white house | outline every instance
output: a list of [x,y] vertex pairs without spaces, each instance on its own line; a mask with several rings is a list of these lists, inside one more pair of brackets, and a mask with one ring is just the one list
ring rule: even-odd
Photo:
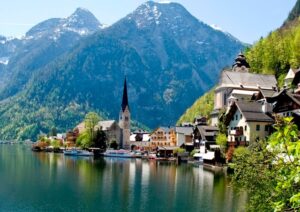
[[270,135],[271,125],[275,122],[271,116],[270,112],[264,103],[251,101],[252,102],[240,101],[236,101],[232,103],[225,115],[225,123],[228,128],[228,142],[230,146],[242,146],[247,145],[257,139],[263,139]]

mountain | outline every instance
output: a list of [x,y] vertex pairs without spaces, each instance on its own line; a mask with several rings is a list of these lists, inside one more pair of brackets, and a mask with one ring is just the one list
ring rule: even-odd
[[[0,105],[0,137],[9,138],[15,135],[19,138],[33,137],[40,132],[46,132],[55,125],[60,130],[64,130],[76,124],[83,116],[86,111],[95,110],[110,118],[117,118],[120,108],[123,80],[127,75],[128,83],[129,101],[132,118],[152,128],[161,125],[173,125],[184,110],[189,105],[215,83],[220,70],[231,63],[238,52],[246,46],[232,36],[219,30],[216,30],[192,16],[184,7],[176,3],[161,4],[150,1],[143,4],[130,14],[111,26],[103,29],[83,39],[75,46],[49,63],[40,65],[35,69],[32,75],[23,81],[23,90],[14,90],[15,96],[11,91],[15,86],[8,86],[7,92],[2,92],[3,100]],[[45,24],[38,30],[33,30],[34,34],[42,34]],[[48,24],[50,30],[54,24]]]
[[300,14],[300,0],[297,0],[296,4],[295,5],[291,11],[290,12],[288,16],[288,17],[284,23],[287,24],[290,22],[291,22],[299,18]]
[[[247,62],[248,61],[251,67],[251,71],[255,73],[271,74],[275,75],[280,86],[283,86],[284,79],[290,67],[295,68],[300,67],[300,18],[299,20],[300,12],[300,0],[298,0],[284,23],[282,27],[272,32],[266,37],[261,39],[246,51]],[[209,91],[198,99],[194,104],[185,111],[178,121],[178,124],[185,122],[189,122],[193,120],[193,118],[199,115],[207,115],[213,110],[210,103],[214,101],[213,91]],[[203,105],[208,104],[208,110],[203,110]]]
[[[6,67],[0,76],[2,79],[2,87],[0,84],[0,99],[4,99],[17,93],[22,90],[31,77],[35,74],[38,69],[46,65],[70,50],[81,39],[88,36],[101,29],[102,26],[92,13],[79,7],[72,15],[66,18],[53,18],[42,22],[30,29],[14,48],[13,54],[6,56]],[[5,49],[0,47],[0,53]]]

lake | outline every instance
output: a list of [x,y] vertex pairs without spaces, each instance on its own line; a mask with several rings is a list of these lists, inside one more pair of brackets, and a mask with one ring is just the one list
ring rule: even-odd
[[52,153],[35,153],[30,150],[30,146],[22,145],[0,145],[0,211],[128,211],[188,211],[192,212],[201,211],[241,211],[246,200],[244,196],[235,194],[225,174],[203,170],[201,166],[197,167],[187,164],[177,165],[173,163],[149,161],[139,159],[85,158],[78,158]]

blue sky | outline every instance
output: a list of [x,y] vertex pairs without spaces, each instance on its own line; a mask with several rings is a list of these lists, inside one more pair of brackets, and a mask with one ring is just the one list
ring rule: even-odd
[[[208,24],[214,24],[233,35],[244,42],[251,43],[257,40],[262,36],[266,36],[269,32],[277,28],[281,25],[296,2],[296,0],[250,0],[246,1],[234,0],[174,0],[184,6],[196,17],[200,20]],[[110,25],[134,10],[145,0],[4,0],[1,2],[0,15],[0,35],[11,36],[19,36],[24,35],[29,28],[38,23],[49,18],[56,17],[66,17],[73,13],[77,7],[83,7],[91,11],[97,17],[100,22]]]

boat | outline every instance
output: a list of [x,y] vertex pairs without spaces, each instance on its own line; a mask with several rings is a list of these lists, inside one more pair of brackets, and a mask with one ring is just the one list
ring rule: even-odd
[[92,156],[94,155],[93,152],[91,152],[84,150],[70,149],[72,150],[65,150],[63,151],[64,155],[71,156]]
[[131,152],[127,150],[122,149],[118,150],[114,150],[108,149],[110,150],[106,150],[103,154],[103,156],[108,157],[112,157],[127,158],[135,158],[135,157],[134,153]]

